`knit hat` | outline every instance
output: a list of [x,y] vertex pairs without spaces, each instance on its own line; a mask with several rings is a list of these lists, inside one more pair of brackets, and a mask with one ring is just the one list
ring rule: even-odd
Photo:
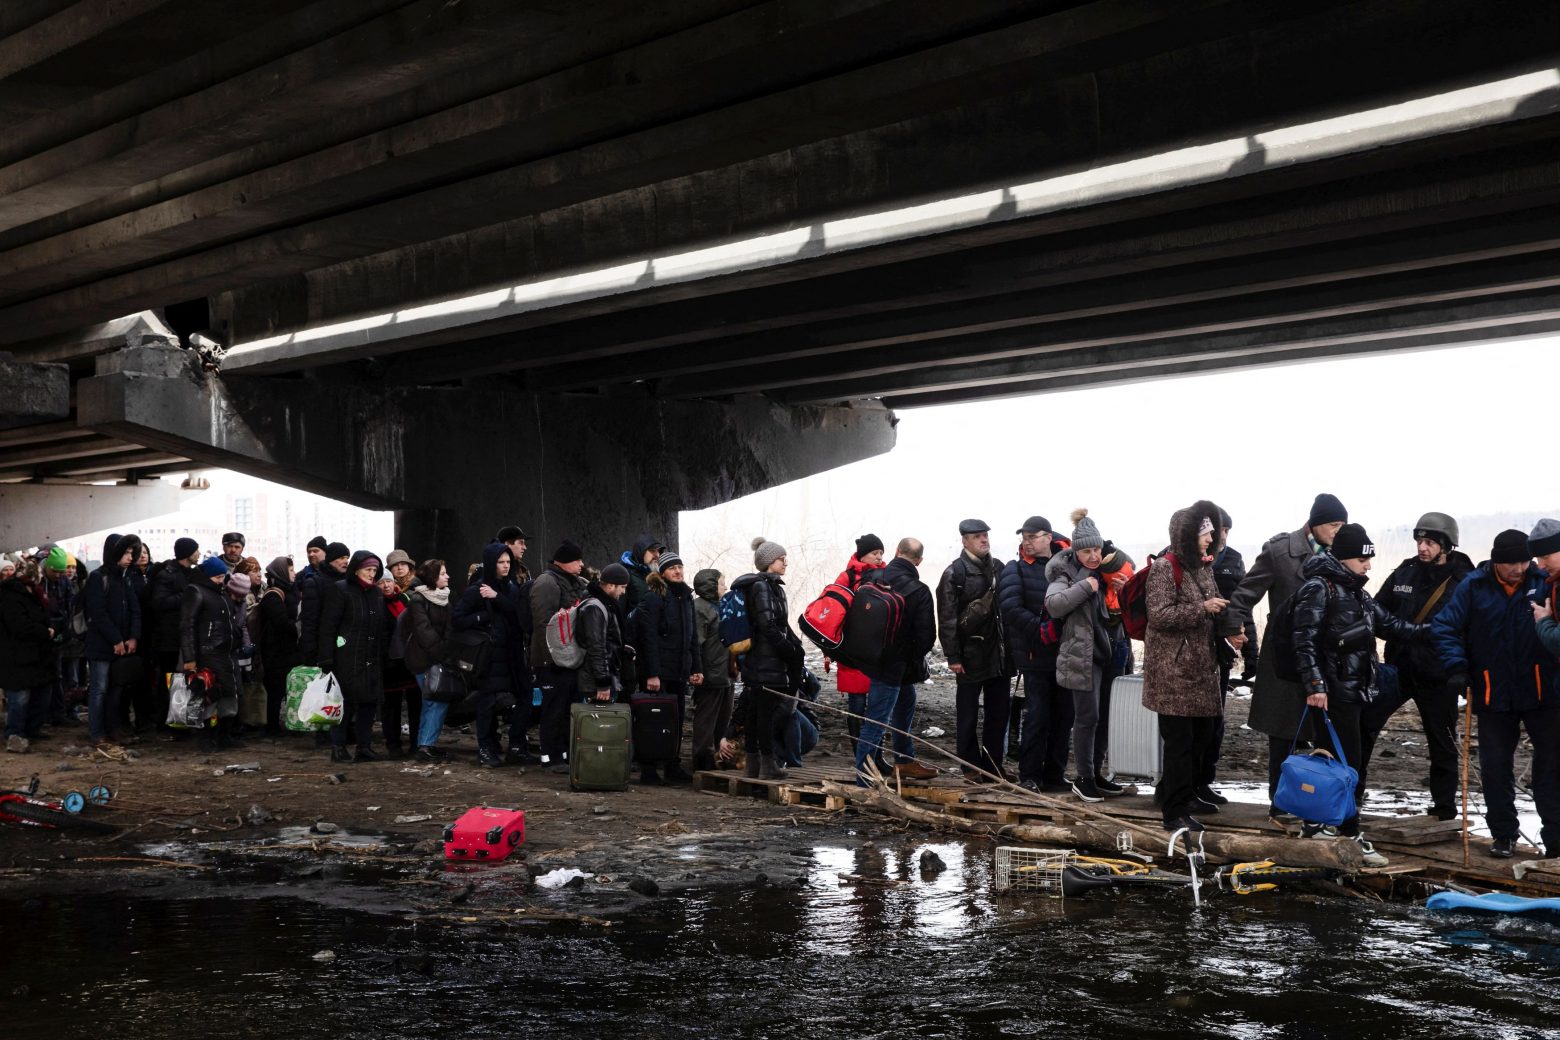
[[394,549],[388,556],[386,562],[387,568],[392,568],[399,563],[403,563],[415,566],[415,562],[408,553],[401,549]]
[[1071,546],[1075,550],[1104,547],[1104,541],[1095,522],[1088,517],[1088,512],[1086,508],[1072,510],[1071,517],[1074,527],[1071,539]]
[[1307,523],[1307,527],[1315,527],[1334,522],[1348,522],[1348,511],[1336,496],[1326,493],[1317,494],[1311,509]]
[[506,544],[518,540],[528,540],[527,536],[520,527],[513,525],[509,525],[500,529],[495,537],[495,541],[501,542]]
[[56,546],[50,550],[46,559],[46,568],[62,571],[69,565],[70,556],[62,547]]
[[174,543],[174,559],[179,560],[187,559],[199,552],[199,544],[195,539],[187,537],[181,537]]
[[226,565],[220,557],[209,557],[199,565],[200,573],[207,579],[226,575],[228,571]]
[[558,563],[572,563],[583,559],[583,550],[576,544],[566,538],[552,554],[552,561]]
[[1230,514],[1221,507],[1219,513],[1220,525],[1221,529],[1232,529],[1233,525]]
[[884,543],[874,534],[868,533],[855,539],[856,550],[855,555],[857,559],[863,558],[870,553],[876,551],[885,551]]
[[658,573],[664,574],[666,570],[673,566],[679,566],[683,564],[683,560],[675,550],[665,549],[662,553],[658,560],[656,565]]
[[777,560],[788,555],[785,547],[761,536],[754,539],[751,544],[754,554],[754,563],[757,571],[764,572]]
[[1029,517],[1020,528],[1016,530],[1015,534],[1051,533],[1053,529],[1049,520],[1041,515],[1037,515]]
[[321,551],[328,551],[329,541],[322,535],[317,535],[306,544],[306,549],[317,549]]
[[246,541],[244,535],[239,532],[230,532],[222,535],[221,544],[224,546],[231,544],[237,544],[241,546],[246,546]]
[[242,572],[236,572],[228,579],[227,589],[236,599],[247,595],[251,591],[252,583],[248,575]]
[[344,543],[336,542],[329,542],[325,548],[325,558],[327,563],[342,558],[346,558],[352,556],[351,551]]
[[1509,529],[1498,534],[1494,540],[1491,556],[1491,562],[1507,564],[1527,562],[1533,554],[1530,550],[1528,536],[1519,530]]
[[1128,554],[1118,548],[1108,539],[1102,546],[1102,559],[1099,569],[1102,574],[1113,574],[1121,570],[1132,562]]
[[1532,557],[1541,557],[1560,550],[1560,520],[1549,518],[1538,520],[1528,537],[1528,551]]
[[1330,549],[1332,555],[1339,560],[1370,558],[1374,557],[1376,553],[1375,547],[1365,529],[1360,524],[1346,523],[1338,532]]
[[629,584],[630,578],[627,568],[618,562],[612,562],[602,568],[598,583],[625,586]]

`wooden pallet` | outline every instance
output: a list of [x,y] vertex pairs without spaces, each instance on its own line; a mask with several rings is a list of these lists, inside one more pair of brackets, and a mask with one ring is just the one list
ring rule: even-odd
[[[694,775],[693,786],[695,790],[723,793],[735,796],[762,797],[776,804],[814,804],[827,805],[827,800],[818,786],[823,780],[851,782],[843,771],[804,766],[791,769],[784,779],[769,780],[748,777],[740,770],[697,771]],[[789,800],[784,792],[788,787],[798,792],[795,800]],[[807,800],[815,794],[819,800]]]
[[846,800],[843,796],[826,794],[822,789],[816,786],[796,786],[788,784],[783,786],[778,790],[783,804],[795,806],[805,806],[824,809],[828,811],[842,811],[846,806]]

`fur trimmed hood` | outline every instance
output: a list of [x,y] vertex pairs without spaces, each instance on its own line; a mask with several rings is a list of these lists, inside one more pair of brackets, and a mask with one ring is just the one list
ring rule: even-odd
[[1210,501],[1200,500],[1190,507],[1178,510],[1172,515],[1169,526],[1170,549],[1176,553],[1184,569],[1193,570],[1208,566],[1198,549],[1199,529],[1205,519],[1211,522],[1215,535],[1214,543],[1210,547],[1210,555],[1217,547],[1221,513],[1220,508]]

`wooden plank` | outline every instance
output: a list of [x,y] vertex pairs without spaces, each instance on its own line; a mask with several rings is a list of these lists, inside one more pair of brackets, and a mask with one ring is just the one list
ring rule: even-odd
[[1409,817],[1397,822],[1378,824],[1367,823],[1364,829],[1371,841],[1402,846],[1414,846],[1434,844],[1455,840],[1460,849],[1461,820],[1440,821],[1432,817]]

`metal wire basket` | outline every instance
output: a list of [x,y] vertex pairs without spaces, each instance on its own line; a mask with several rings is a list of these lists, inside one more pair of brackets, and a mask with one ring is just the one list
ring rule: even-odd
[[995,889],[998,894],[1016,891],[1034,891],[1062,898],[1062,871],[1076,855],[1074,850],[1039,849],[1018,847],[998,847],[995,852]]

